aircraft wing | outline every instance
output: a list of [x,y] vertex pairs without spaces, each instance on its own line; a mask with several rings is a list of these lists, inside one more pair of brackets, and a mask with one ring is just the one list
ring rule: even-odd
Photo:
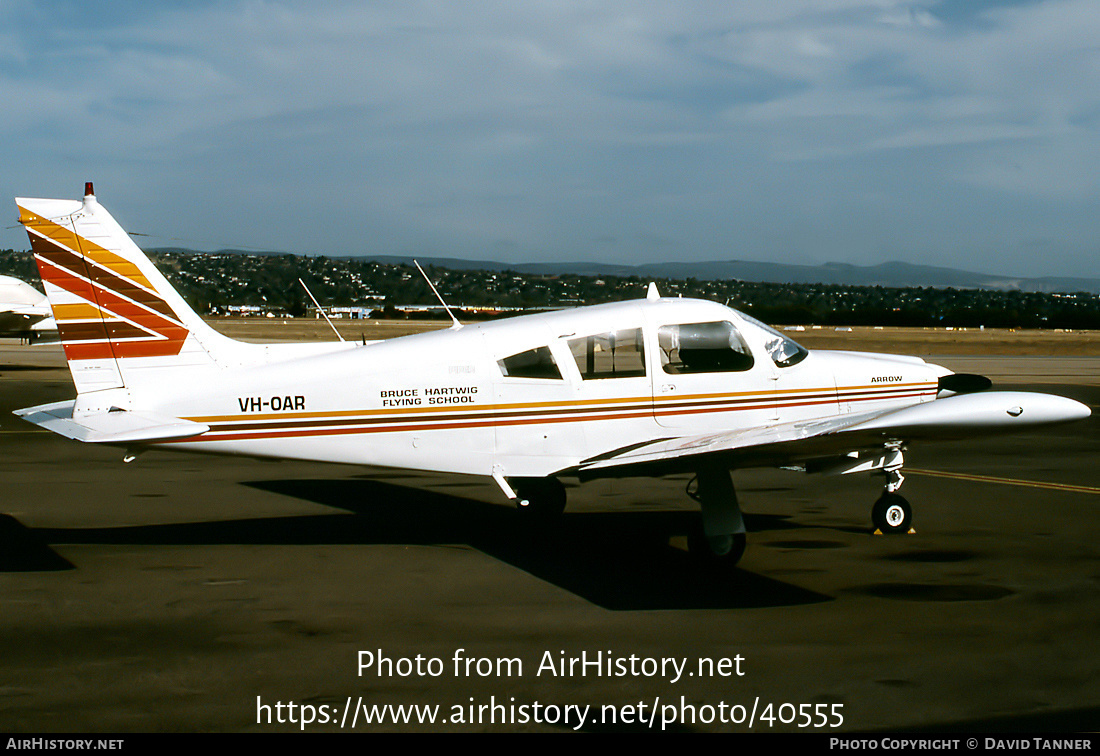
[[17,410],[13,413],[28,421],[68,438],[90,443],[127,444],[172,440],[197,436],[209,430],[208,425],[171,417],[157,415],[153,413],[118,410],[73,418],[74,401],[70,400]]
[[44,312],[28,307],[12,307],[0,303],[0,336],[27,336],[40,324],[48,320],[52,322],[48,309]]
[[824,419],[782,423],[738,431],[661,439],[620,449],[583,461],[575,471],[581,478],[623,475],[659,475],[696,470],[702,465],[717,465],[729,468],[797,465],[816,462],[825,467],[825,461],[865,450],[881,451],[885,443],[927,440],[945,440],[1019,431],[1034,426],[1082,419],[1091,415],[1087,405],[1058,396],[1026,392],[993,392],[952,396],[930,402],[879,412],[856,413]]
[[25,338],[37,335],[35,331],[41,332],[44,327],[40,324],[49,319],[53,331],[57,329],[52,319],[52,311],[45,295],[39,292],[30,285],[19,279],[7,276],[0,276],[0,336],[21,337]]

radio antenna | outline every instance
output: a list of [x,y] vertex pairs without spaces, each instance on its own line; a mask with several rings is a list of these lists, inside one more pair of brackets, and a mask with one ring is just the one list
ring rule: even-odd
[[341,342],[345,341],[330,319],[311,292],[303,280],[299,277],[299,281],[319,312],[320,312]]
[[452,320],[452,329],[460,329],[462,325],[455,316],[449,307],[443,299],[432,282],[428,277],[417,261],[414,259],[414,264],[425,280]]

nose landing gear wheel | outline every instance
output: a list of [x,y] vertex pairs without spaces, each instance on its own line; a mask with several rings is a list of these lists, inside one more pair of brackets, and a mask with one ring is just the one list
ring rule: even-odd
[[874,505],[872,511],[872,519],[876,528],[883,534],[904,534],[910,531],[912,524],[912,510],[906,499],[895,493],[885,492]]

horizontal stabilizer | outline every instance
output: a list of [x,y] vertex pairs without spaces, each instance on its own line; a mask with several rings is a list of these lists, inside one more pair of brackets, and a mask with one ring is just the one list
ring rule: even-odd
[[73,400],[15,410],[15,414],[30,422],[67,438],[89,443],[126,444],[173,440],[198,436],[209,430],[208,425],[171,417],[160,416],[152,413],[118,410],[73,418]]

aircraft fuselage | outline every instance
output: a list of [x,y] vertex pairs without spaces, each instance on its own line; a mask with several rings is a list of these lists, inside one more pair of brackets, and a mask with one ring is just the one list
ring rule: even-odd
[[236,369],[176,371],[150,387],[145,397],[129,389],[133,404],[211,426],[203,436],[163,445],[186,450],[331,461],[473,474],[541,477],[572,469],[583,460],[645,441],[710,432],[716,433],[928,402],[936,398],[938,377],[950,371],[914,358],[839,352],[807,352],[787,340],[794,361],[775,356],[776,340],[786,338],[722,305],[698,300],[663,299],[617,303],[527,316],[404,337],[349,348],[334,344],[332,353],[279,361],[279,345],[270,346],[272,362]]

